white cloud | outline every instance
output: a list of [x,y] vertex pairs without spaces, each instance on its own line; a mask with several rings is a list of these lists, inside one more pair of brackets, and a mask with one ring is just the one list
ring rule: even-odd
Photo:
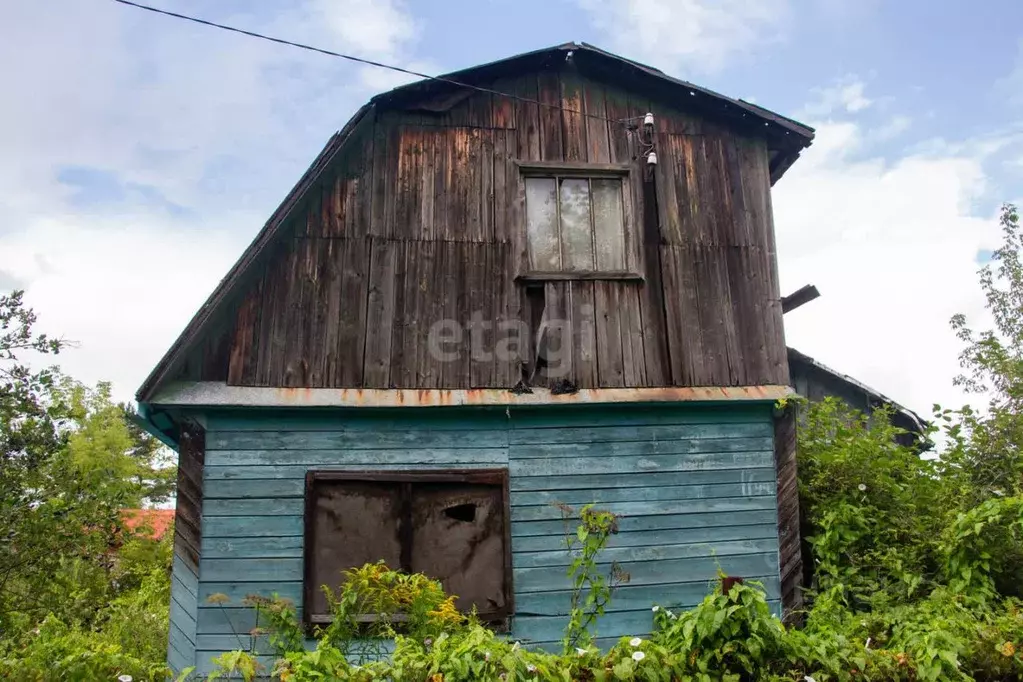
[[996,97],[1003,99],[1016,106],[1023,105],[1023,37],[1018,42],[1015,60],[1010,70],[1004,77],[997,80],[994,89]]
[[802,108],[797,117],[808,118],[826,117],[836,113],[857,113],[870,107],[873,101],[865,96],[865,82],[853,76],[848,76],[827,87],[813,89],[813,100]]
[[392,58],[400,55],[418,35],[419,29],[413,18],[398,0],[315,0],[313,7],[330,31],[339,38],[342,43],[366,57]]
[[[379,78],[353,63],[147,13],[115,4],[55,0],[47,3],[0,3],[0,61],[17,67],[1,70],[0,154],[0,284],[25,286],[27,302],[36,308],[42,329],[77,340],[82,347],[61,357],[61,364],[83,380],[113,379],[118,398],[129,397],[324,143],[375,90]],[[184,1],[174,9],[274,35],[385,60],[412,61],[418,28],[398,1],[290,2],[279,0],[247,6],[233,14],[210,4]],[[59,182],[60,172],[70,166],[111,185],[98,194]],[[145,191],[119,192],[132,185]]]
[[118,399],[127,399],[167,349],[246,245],[245,231],[210,225],[196,225],[196,232],[182,234],[181,226],[154,221],[151,215],[96,219],[72,215],[49,215],[32,222],[30,229],[0,236],[0,268],[29,283],[26,299],[39,315],[38,329],[77,342],[78,347],[58,357],[60,365],[74,377],[90,383],[101,380],[113,381]]
[[909,116],[901,115],[896,115],[891,118],[872,131],[873,138],[879,141],[889,140],[893,138],[897,137],[910,130],[913,120]]
[[988,320],[977,281],[976,253],[996,246],[999,236],[995,217],[975,210],[976,199],[989,187],[983,157],[973,145],[951,146],[936,143],[926,151],[911,152],[887,161],[869,154],[868,132],[859,122],[849,120],[819,124],[816,141],[773,190],[783,294],[811,282],[821,290],[821,298],[785,316],[788,343],[826,364],[855,377],[927,416],[933,402],[958,407],[967,399],[950,381],[959,371],[957,358],[960,347],[947,322],[954,313],[964,312],[974,324],[983,325]]
[[705,72],[716,71],[732,58],[780,39],[787,22],[790,10],[788,0],[577,0],[580,6],[590,13],[594,24],[611,42],[611,48],[642,61],[673,70],[684,69]]

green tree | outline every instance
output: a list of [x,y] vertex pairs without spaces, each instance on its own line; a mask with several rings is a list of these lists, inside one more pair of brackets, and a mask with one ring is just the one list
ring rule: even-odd
[[120,510],[166,499],[172,484],[173,469],[163,465],[158,443],[125,420],[127,407],[113,403],[107,383],[90,389],[61,374],[57,368],[34,369],[23,357],[56,355],[68,344],[35,331],[36,316],[23,302],[23,292],[0,297],[0,629],[35,623],[49,612],[86,621],[98,605],[110,599],[111,548],[124,540]]
[[995,328],[978,332],[970,327],[965,316],[960,313],[952,318],[951,325],[965,346],[960,355],[960,363],[964,371],[954,382],[969,392],[986,395],[988,399],[987,411],[979,411],[966,407],[957,411],[940,411],[939,415],[947,425],[951,445],[943,459],[949,466],[945,474],[959,477],[964,483],[964,492],[971,507],[992,496],[1017,496],[1023,494],[1023,259],[1023,234],[1017,208],[1008,204],[1002,207],[1000,221],[1004,241],[979,272],[981,285]]

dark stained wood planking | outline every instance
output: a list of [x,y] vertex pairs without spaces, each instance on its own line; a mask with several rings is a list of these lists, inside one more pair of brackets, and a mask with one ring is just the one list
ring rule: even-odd
[[174,544],[175,554],[181,557],[197,576],[199,572],[199,561],[201,556],[203,481],[203,473],[205,458],[205,434],[202,428],[192,423],[186,423],[181,430],[179,441],[179,453],[174,534]]
[[[328,170],[288,235],[258,263],[230,318],[191,352],[180,378],[223,380],[235,385],[403,388],[509,388],[519,381],[532,353],[527,338],[506,340],[516,323],[529,335],[523,275],[529,273],[524,230],[524,188],[517,162],[625,164],[626,268],[635,278],[561,282],[543,287],[548,315],[560,311],[571,324],[571,370],[565,378],[577,386],[683,386],[782,384],[788,381],[770,200],[767,144],[671,106],[588,78],[567,68],[502,80],[501,87],[520,96],[560,106],[565,110],[484,94],[448,95],[413,111],[376,113]],[[457,360],[441,363],[428,350],[432,324],[450,318],[465,330]],[[636,131],[646,111],[655,113],[658,163],[651,183]],[[483,354],[474,357],[469,326],[475,312],[490,324],[480,336]],[[503,337],[505,348],[522,352],[500,357],[494,352]]]
[[370,274],[368,279],[367,312],[364,347],[364,385],[372,387],[389,387],[390,381],[392,332],[395,320],[396,261],[400,252],[399,243],[393,241],[372,239],[371,244]]
[[777,478],[777,499],[779,542],[779,556],[782,602],[786,621],[796,618],[803,604],[802,584],[803,572],[798,485],[797,475],[796,430],[797,417],[795,404],[790,404],[774,418],[774,437],[775,467]]

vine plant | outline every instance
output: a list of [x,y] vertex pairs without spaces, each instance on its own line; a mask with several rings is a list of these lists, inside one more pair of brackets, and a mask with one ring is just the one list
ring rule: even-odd
[[[586,505],[578,510],[564,504],[558,504],[566,525],[565,544],[567,550],[573,557],[567,572],[572,581],[569,616],[562,643],[566,655],[576,649],[589,648],[594,640],[596,618],[604,614],[614,592],[620,585],[628,582],[630,577],[617,562],[612,562],[606,575],[598,562],[598,557],[606,546],[611,536],[618,533],[619,517],[612,512],[594,509],[592,505]],[[572,523],[577,523],[575,529],[570,528]]]

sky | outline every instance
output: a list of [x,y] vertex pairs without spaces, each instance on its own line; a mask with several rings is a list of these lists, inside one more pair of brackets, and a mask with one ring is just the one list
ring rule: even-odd
[[[788,344],[928,416],[934,403],[957,407],[968,400],[953,384],[960,347],[947,322],[958,311],[979,328],[988,325],[976,272],[999,242],[998,207],[1005,201],[1023,201],[1023,4],[1015,0],[637,0],[259,0],[152,0],[159,7],[430,73],[441,73],[572,40],[589,42],[731,96],[744,98],[816,127],[816,141],[772,190],[783,294],[813,283],[823,295],[785,317]],[[129,398],[329,138],[372,95],[407,81],[402,75],[143,12],[108,0],[0,0],[0,292],[22,287],[44,330],[77,342],[60,364],[83,381],[111,380],[117,398]]]

